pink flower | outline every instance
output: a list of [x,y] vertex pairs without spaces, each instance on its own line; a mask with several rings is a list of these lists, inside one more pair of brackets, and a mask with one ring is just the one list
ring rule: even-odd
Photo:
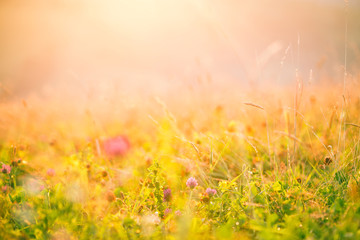
[[211,197],[213,196],[218,192],[214,189],[208,188],[207,187],[206,192],[210,198]]
[[3,164],[2,167],[1,172],[5,174],[9,174],[11,171],[11,167],[9,165]]
[[8,192],[9,188],[6,184],[5,186],[2,186],[1,191],[4,193]]
[[50,177],[53,177],[55,174],[55,170],[51,168],[50,167],[47,171],[47,175]]
[[130,143],[127,137],[125,136],[116,136],[118,137],[109,138],[105,140],[103,144],[104,150],[107,155],[111,157],[123,156],[124,155],[129,151],[130,147]]
[[164,212],[164,215],[167,216],[172,212],[172,209],[170,208],[166,208]]
[[169,188],[165,189],[164,188],[163,195],[164,193],[163,201],[167,201],[168,202],[170,201],[172,196],[171,191],[171,189]]
[[177,216],[181,216],[182,214],[180,210],[176,210],[178,211],[175,211],[175,215]]
[[196,179],[194,177],[190,177],[187,181],[186,183],[187,187],[191,188],[189,189],[194,189],[198,184]]

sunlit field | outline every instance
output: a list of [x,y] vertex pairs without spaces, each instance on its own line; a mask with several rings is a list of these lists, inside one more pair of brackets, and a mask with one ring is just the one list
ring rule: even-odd
[[109,239],[360,239],[360,5],[355,1],[284,1],[280,0],[226,1],[177,0],[119,1],[33,1],[4,1],[0,3],[0,191],[0,239],[47,239],[52,240]]

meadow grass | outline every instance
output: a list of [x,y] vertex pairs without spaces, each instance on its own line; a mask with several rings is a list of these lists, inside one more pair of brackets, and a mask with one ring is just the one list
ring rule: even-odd
[[101,106],[81,110],[57,103],[46,103],[34,100],[5,102],[1,104],[1,146],[0,159],[2,170],[0,174],[0,239],[360,239],[360,186],[359,157],[360,127],[359,118],[360,104],[358,79],[354,77],[347,82],[349,86],[342,97],[342,86],[306,86],[296,101],[295,110],[293,101],[294,91],[285,88],[249,91],[241,96],[236,90],[228,94],[219,94],[193,91],[187,97],[189,101],[173,98],[160,98],[128,108],[112,105],[112,111],[105,114]]

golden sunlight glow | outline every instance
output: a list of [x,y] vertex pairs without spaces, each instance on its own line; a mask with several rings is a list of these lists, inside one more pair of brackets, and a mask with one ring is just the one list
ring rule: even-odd
[[[342,63],[343,39],[330,37],[343,32],[342,7],[337,5],[323,4],[313,1],[290,1],[276,0],[241,1],[229,0],[222,1],[188,0],[116,0],[33,1],[2,1],[0,9],[0,46],[2,54],[0,58],[0,80],[10,94],[26,94],[33,92],[49,95],[56,94],[54,89],[62,88],[76,92],[80,88],[86,91],[93,89],[107,91],[106,88],[114,84],[127,89],[149,89],[165,91],[183,86],[192,85],[200,78],[211,78],[214,84],[231,84],[238,83],[242,85],[255,82],[284,84],[292,81],[294,67],[303,70],[306,75],[312,70],[315,80],[320,81],[327,71],[337,73],[336,69]],[[357,27],[356,21],[351,21],[349,31]]]
[[360,239],[360,29],[360,0],[0,0],[0,239],[80,239],[264,239]]

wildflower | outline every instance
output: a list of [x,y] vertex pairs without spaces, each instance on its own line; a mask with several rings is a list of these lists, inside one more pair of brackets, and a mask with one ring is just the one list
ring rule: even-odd
[[178,211],[175,211],[175,215],[177,216],[181,216],[182,214],[180,210],[176,210]]
[[112,157],[116,157],[125,155],[129,150],[130,148],[130,143],[127,137],[125,136],[117,136],[117,137],[106,139],[103,144],[105,153],[109,156]]
[[210,196],[208,194],[200,193],[199,195],[201,202],[208,203],[210,202]]
[[330,165],[332,162],[332,161],[331,157],[326,157],[324,160],[324,164],[326,165]]
[[7,193],[9,189],[10,188],[6,185],[1,187],[1,191],[4,193]]
[[149,167],[150,167],[150,166],[152,163],[152,158],[148,156],[145,158],[146,166]]
[[207,195],[210,197],[214,196],[217,192],[215,189],[207,188],[206,191]]
[[50,177],[53,177],[55,174],[55,170],[51,168],[50,167],[47,171],[47,175]]
[[1,172],[5,174],[9,174],[11,171],[11,167],[9,165],[3,164],[2,167]]
[[116,196],[115,195],[112,191],[108,191],[106,194],[106,198],[108,202],[112,202],[116,200]]
[[172,209],[170,208],[166,208],[164,212],[164,215],[167,216],[172,212]]
[[196,179],[194,177],[190,177],[187,181],[186,183],[187,187],[191,188],[189,189],[194,189],[198,184]]
[[172,196],[171,191],[171,189],[169,188],[165,189],[164,189],[163,193],[164,197],[163,196],[163,201],[169,202],[170,201]]
[[11,162],[11,166],[16,167],[20,164],[22,160],[20,159],[16,159],[18,160],[14,160]]

